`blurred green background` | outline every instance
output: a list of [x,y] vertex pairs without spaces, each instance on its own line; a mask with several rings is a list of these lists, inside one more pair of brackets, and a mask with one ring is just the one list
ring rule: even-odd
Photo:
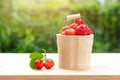
[[53,52],[53,53],[57,52],[56,42],[55,33],[59,33],[61,28],[64,24],[59,25],[59,28],[57,28],[58,24],[66,17],[66,15],[72,14],[79,13],[83,16],[84,16],[95,26],[96,30],[96,36],[94,41],[93,50],[94,53],[100,53],[111,52],[109,53],[116,52],[120,52],[120,0],[0,0],[0,52],[5,53],[13,53],[11,52],[18,53],[26,53],[37,51],[41,51],[42,48],[46,49],[46,51],[50,53]]

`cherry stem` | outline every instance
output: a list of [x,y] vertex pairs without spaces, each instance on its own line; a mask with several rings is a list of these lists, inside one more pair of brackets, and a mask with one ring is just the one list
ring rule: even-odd
[[46,54],[46,50],[44,49],[42,49],[45,55],[44,54],[45,58],[47,58]]

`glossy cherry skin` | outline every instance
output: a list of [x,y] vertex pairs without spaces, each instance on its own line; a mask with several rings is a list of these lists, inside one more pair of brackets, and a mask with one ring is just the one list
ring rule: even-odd
[[43,63],[41,60],[37,59],[37,61],[36,59],[34,63],[35,69],[42,69],[44,64]]
[[89,27],[83,24],[82,24],[80,25],[76,28],[76,34],[79,35],[87,35],[91,34],[91,32],[90,28],[87,28]]
[[54,61],[51,59],[46,59],[46,61],[44,63],[44,67],[47,69],[51,69],[54,65]]
[[84,24],[84,20],[78,18],[77,20],[76,18],[74,22],[79,25],[82,24]]

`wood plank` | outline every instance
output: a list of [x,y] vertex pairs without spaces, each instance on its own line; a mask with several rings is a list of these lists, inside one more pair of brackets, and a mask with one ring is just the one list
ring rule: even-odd
[[52,58],[55,62],[55,66],[50,70],[42,69],[44,70],[33,70],[29,67],[29,63],[30,59],[29,58],[29,54],[18,54],[12,53],[8,54],[4,53],[6,54],[0,54],[0,80],[32,80],[57,80],[80,80],[78,79],[87,80],[120,80],[120,63],[119,65],[120,59],[120,54],[110,53],[112,54],[92,54],[91,67],[90,69],[82,70],[70,70],[60,69],[58,66],[58,54],[48,54],[48,58]]
[[43,76],[39,75],[33,75],[35,76],[31,75],[32,76],[28,75],[29,76],[26,75],[16,76],[12,75],[14,76],[0,76],[0,79],[3,80],[120,80],[120,75],[90,75],[92,76],[88,75],[66,75],[68,76],[64,75],[55,75],[57,76],[53,75],[52,76],[50,75],[41,75]]

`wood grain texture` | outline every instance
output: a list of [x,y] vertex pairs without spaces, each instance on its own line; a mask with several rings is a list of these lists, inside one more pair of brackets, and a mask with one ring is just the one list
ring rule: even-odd
[[65,69],[69,69],[73,70],[77,69],[75,70],[80,69],[86,69],[90,68],[91,63],[89,62],[91,62],[91,58],[92,48],[94,35],[93,34],[84,36],[72,36],[74,35],[69,36],[58,34],[57,35],[57,42],[59,57],[59,67]]
[[54,76],[48,75],[41,75],[43,76],[39,75],[37,75],[31,76],[33,75],[29,76],[31,75],[26,75],[16,76],[12,75],[14,76],[0,76],[0,80],[120,80],[120,75],[90,75],[92,76],[88,75],[67,75],[69,76],[63,75],[52,75]]

